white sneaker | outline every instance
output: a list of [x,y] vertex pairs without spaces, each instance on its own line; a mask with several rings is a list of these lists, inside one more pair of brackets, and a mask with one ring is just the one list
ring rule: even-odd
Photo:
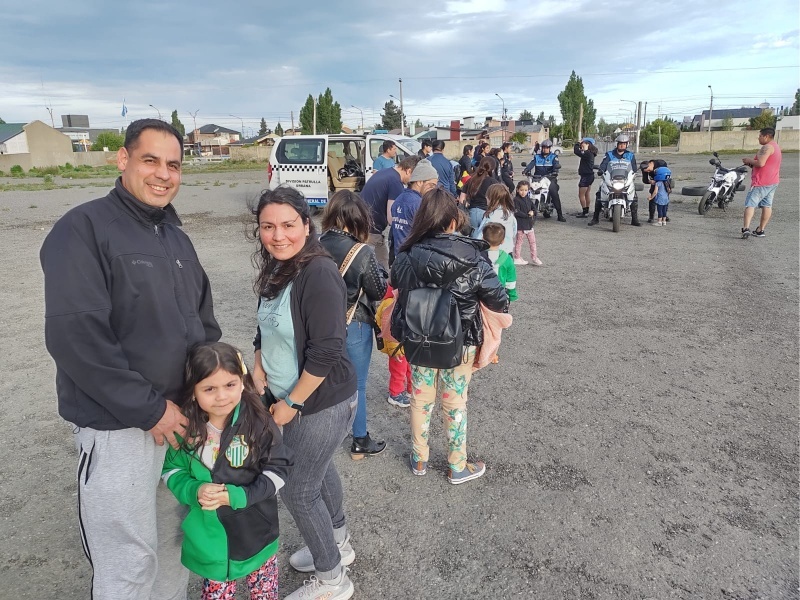
[[542,266],[543,264],[543,262],[538,258],[534,258],[536,259],[532,259],[533,264],[537,266]]
[[521,258],[514,258],[513,263],[516,265],[525,265],[529,264],[528,261],[525,260]]
[[350,570],[345,568],[339,578],[332,580],[321,580],[314,576],[304,582],[303,586],[285,598],[285,600],[348,600],[354,595],[354,587],[346,572]]
[[[289,561],[290,565],[298,572],[315,572],[315,567],[312,555],[308,547],[304,546],[290,556]],[[341,544],[337,544],[340,550],[341,562],[342,566],[349,566],[355,561],[355,553],[353,548],[349,541],[350,539],[349,533],[345,540]]]
[[657,226],[658,227],[662,226],[662,223],[657,221],[656,221],[652,223],[653,226]]

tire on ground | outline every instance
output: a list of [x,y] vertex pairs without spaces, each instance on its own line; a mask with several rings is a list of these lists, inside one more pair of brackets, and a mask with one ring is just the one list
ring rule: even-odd
[[682,187],[681,194],[685,196],[702,196],[708,188],[706,184],[705,186],[694,186]]

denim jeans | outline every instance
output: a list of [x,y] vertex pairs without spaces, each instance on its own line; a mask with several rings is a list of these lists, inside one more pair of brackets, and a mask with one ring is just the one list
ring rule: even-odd
[[313,557],[317,575],[321,579],[334,579],[341,573],[340,554],[334,535],[334,529],[345,527],[346,521],[343,509],[343,494],[341,482],[333,461],[333,454],[341,445],[353,421],[357,403],[357,393],[350,398],[315,414],[295,417],[283,428],[283,442],[294,451],[295,461],[285,486],[280,493],[282,500],[292,516]]
[[475,230],[479,228],[485,213],[487,209],[483,208],[469,208],[469,218],[471,227]]
[[352,429],[353,437],[364,438],[367,434],[367,417],[366,386],[373,347],[373,330],[370,324],[356,321],[352,321],[347,328],[347,334],[346,345],[348,354],[356,370],[358,385],[358,405]]

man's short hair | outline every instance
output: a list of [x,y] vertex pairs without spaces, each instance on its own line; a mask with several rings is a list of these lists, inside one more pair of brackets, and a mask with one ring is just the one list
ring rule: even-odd
[[396,146],[395,142],[390,140],[385,140],[387,141],[384,141],[381,147],[381,152],[384,153],[390,150],[394,147]]
[[482,231],[483,239],[491,245],[489,246],[498,246],[502,244],[505,238],[505,228],[501,223],[491,222],[485,225]]
[[432,144],[430,140],[428,139],[424,139],[421,143],[421,147],[424,148],[428,147],[432,147]]
[[170,124],[159,119],[141,119],[131,122],[125,132],[125,140],[123,145],[129,152],[136,148],[139,138],[143,131],[150,129],[158,131],[175,136],[180,145],[181,151],[181,155],[183,155],[183,138],[177,129]]
[[411,156],[407,156],[397,164],[397,167],[403,170],[408,170],[413,171],[419,161],[422,160],[419,156],[415,155]]
[[440,140],[438,139],[432,142],[432,149],[435,151],[443,151],[445,147],[445,143],[444,140]]
[[771,137],[775,137],[775,129],[771,127],[769,127],[761,129],[759,133],[763,135],[767,135]]

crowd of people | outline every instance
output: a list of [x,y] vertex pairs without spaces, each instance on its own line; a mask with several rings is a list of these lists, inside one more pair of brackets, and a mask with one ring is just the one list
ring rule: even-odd
[[[448,481],[456,486],[485,475],[486,463],[467,458],[468,392],[473,373],[497,359],[502,330],[510,325],[509,303],[517,299],[516,271],[527,238],[533,265],[541,265],[534,231],[535,213],[526,179],[514,184],[508,147],[465,146],[458,178],[442,153],[445,142],[434,142],[427,153],[398,161],[385,146],[386,165],[369,179],[360,196],[351,190],[336,191],[325,208],[320,235],[302,193],[286,185],[262,193],[252,213],[257,308],[252,316],[255,331],[252,362],[222,338],[214,312],[210,282],[172,204],[180,186],[183,138],[171,125],[156,119],[131,122],[116,159],[121,175],[108,195],[69,210],[49,232],[40,253],[45,285],[45,340],[56,365],[59,414],[73,425],[78,455],[78,506],[81,541],[92,568],[92,598],[180,600],[186,597],[190,570],[203,578],[203,599],[233,599],[238,579],[244,578],[252,600],[278,600],[278,494],[306,544],[288,558],[292,569],[312,576],[286,598],[345,600],[355,592],[347,568],[356,558],[344,509],[344,490],[332,457],[350,434],[353,459],[381,455],[387,442],[369,433],[366,389],[374,345],[388,355],[388,404],[411,412],[407,467],[415,477],[429,474],[431,415],[439,397],[447,443]],[[757,236],[763,237],[778,179],[780,150],[765,129],[759,154],[743,161],[754,167],[753,186],[746,202],[744,238],[756,207],[763,208]],[[590,138],[578,143],[580,217],[587,217],[596,149]],[[652,184],[650,218],[666,223],[664,165],[651,161],[640,166]],[[546,140],[527,170],[552,176],[554,197],[559,163]],[[613,159],[636,161],[621,139],[598,167]]]

